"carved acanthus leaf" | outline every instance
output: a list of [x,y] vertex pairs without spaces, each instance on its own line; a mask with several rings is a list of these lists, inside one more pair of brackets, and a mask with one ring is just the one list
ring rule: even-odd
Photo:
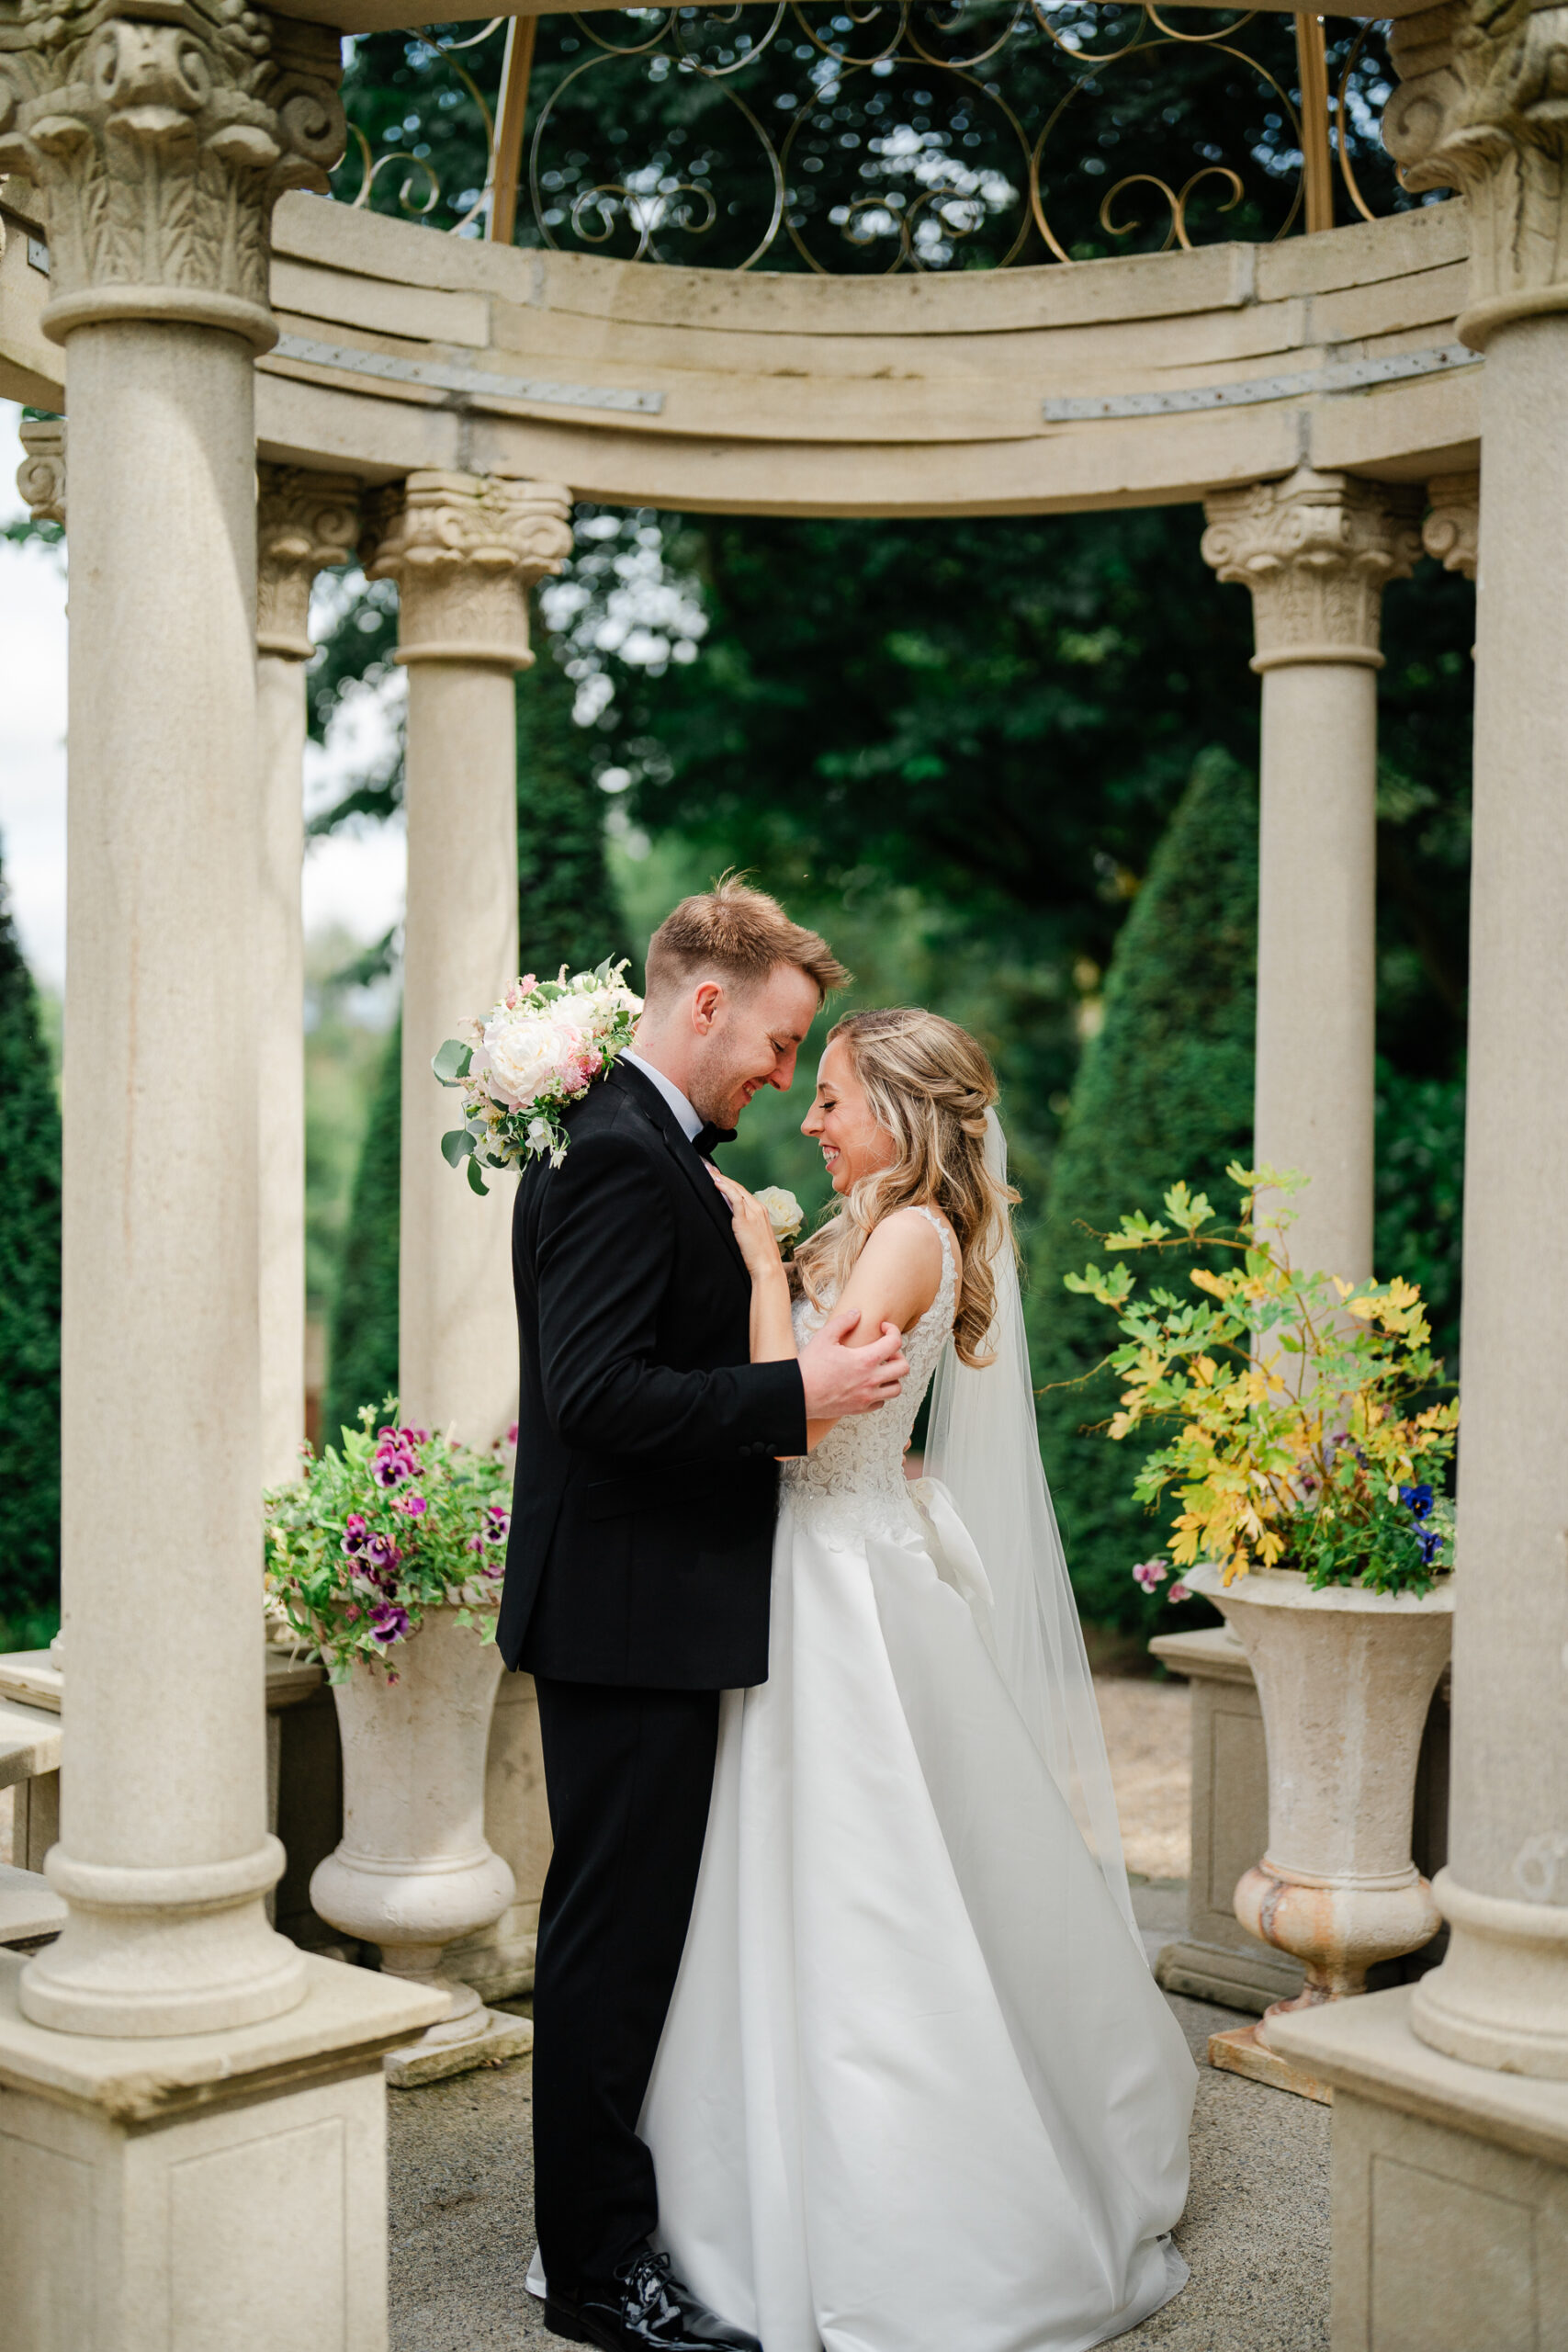
[[0,28],[0,169],[32,181],[43,198],[49,226],[52,302],[113,288],[225,298],[266,314],[270,206],[288,187],[327,188],[326,171],[343,149],[336,37],[315,24],[267,17],[237,0],[175,0],[143,17],[99,0],[22,0],[16,18]]
[[1378,663],[1382,591],[1393,580],[1408,576],[1421,553],[1419,493],[1405,488],[1302,469],[1288,479],[1216,493],[1208,500],[1201,553],[1222,580],[1246,584],[1254,594],[1258,670],[1302,659],[1343,659]]
[[261,650],[306,660],[313,650],[308,630],[310,586],[321,569],[347,563],[354,556],[361,525],[359,500],[362,487],[356,478],[264,464],[258,469],[257,546],[257,644]]
[[1422,527],[1424,551],[1442,564],[1447,571],[1459,572],[1473,582],[1478,570],[1480,475],[1474,471],[1434,478],[1427,486],[1430,508]]
[[570,492],[559,485],[453,472],[424,471],[411,475],[405,483],[382,495],[371,511],[363,555],[371,577],[395,577],[400,590],[400,659],[472,659],[525,664],[528,660],[526,589],[541,577],[559,571],[571,548]]
[[1453,187],[1466,195],[1472,216],[1472,303],[1480,304],[1568,288],[1568,6],[1530,6],[1530,0],[1444,0],[1444,5],[1393,21],[1389,49],[1401,83],[1385,107],[1382,137],[1410,190]]

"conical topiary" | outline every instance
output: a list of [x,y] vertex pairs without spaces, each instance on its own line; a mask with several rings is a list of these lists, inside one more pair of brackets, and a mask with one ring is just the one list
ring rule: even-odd
[[1063,1274],[1105,1255],[1093,1237],[1138,1208],[1155,1216],[1170,1183],[1184,1178],[1224,1207],[1231,1204],[1225,1163],[1251,1158],[1258,873],[1257,783],[1223,751],[1200,757],[1121,934],[1104,988],[1102,1025],[1081,1063],[1032,1256],[1029,1317],[1042,1445],[1081,1613],[1089,1621],[1136,1629],[1160,1611],[1132,1580],[1133,1564],[1163,1549],[1164,1525],[1131,1498],[1138,1458],[1132,1442],[1113,1443],[1092,1429],[1114,1411],[1117,1381],[1103,1372],[1083,1386],[1066,1386],[1101,1361],[1120,1338],[1104,1308],[1063,1288]]
[[0,1226],[0,1621],[5,1646],[27,1646],[51,1638],[58,1600],[60,1502],[61,1125],[51,1065],[34,989],[0,884],[0,1193],[6,1205]]
[[399,1247],[400,1196],[400,1020],[389,1035],[371,1107],[355,1180],[329,1332],[329,1371],[322,1417],[321,1443],[338,1445],[343,1426],[354,1427],[360,1406],[396,1393],[399,1384]]

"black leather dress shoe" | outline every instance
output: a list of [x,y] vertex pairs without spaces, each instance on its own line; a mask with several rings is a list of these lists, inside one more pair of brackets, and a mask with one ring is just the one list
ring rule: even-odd
[[546,2326],[568,2341],[593,2345],[604,2352],[762,2352],[756,2337],[715,2314],[671,2275],[669,2258],[645,2247],[626,2266],[607,2290],[591,2290],[575,2304],[552,2297],[546,2301]]

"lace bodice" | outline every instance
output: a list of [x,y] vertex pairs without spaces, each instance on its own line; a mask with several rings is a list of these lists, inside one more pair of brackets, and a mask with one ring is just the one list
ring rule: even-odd
[[[918,1206],[936,1230],[942,1252],[942,1273],[934,1299],[904,1339],[909,1374],[899,1397],[874,1412],[840,1419],[810,1455],[783,1464],[783,1501],[829,1522],[840,1522],[847,1532],[863,1532],[868,1524],[904,1531],[919,1521],[904,1468],[904,1452],[953,1322],[958,1283],[957,1255],[944,1222],[930,1207]],[[804,1345],[829,1317],[834,1299],[829,1295],[819,1308],[802,1297],[794,1304],[793,1317],[797,1344]]]

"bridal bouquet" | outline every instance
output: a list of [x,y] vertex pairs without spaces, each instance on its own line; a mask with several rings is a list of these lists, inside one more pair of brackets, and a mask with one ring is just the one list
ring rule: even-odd
[[[1172,1488],[1179,1505],[1169,1553],[1178,1569],[1210,1561],[1221,1568],[1225,1585],[1255,1566],[1301,1571],[1313,1589],[1357,1583],[1373,1591],[1425,1593],[1453,1563],[1453,1510],[1440,1485],[1454,1447],[1460,1404],[1444,1387],[1419,1290],[1405,1281],[1354,1283],[1296,1268],[1285,1241],[1292,1212],[1258,1213],[1258,1194],[1300,1191],[1299,1173],[1227,1169],[1243,1199],[1235,1225],[1216,1225],[1207,1198],[1179,1183],[1165,1195],[1166,1222],[1136,1214],[1101,1239],[1107,1250],[1200,1255],[1187,1275],[1199,1298],[1156,1283],[1139,1295],[1126,1263],[1065,1276],[1067,1289],[1090,1295],[1116,1315],[1124,1340],[1107,1359],[1125,1383],[1108,1437],[1156,1436],[1133,1484],[1135,1498],[1154,1506]],[[1152,1593],[1168,1572],[1157,1558],[1132,1571]],[[1220,1268],[1201,1261],[1218,1251]]]
[[488,1193],[479,1169],[520,1169],[531,1158],[548,1155],[553,1167],[561,1164],[569,1139],[559,1114],[630,1043],[642,1001],[624,985],[625,962],[604,960],[594,970],[568,977],[565,965],[555,981],[537,982],[532,973],[518,979],[489,1014],[466,1024],[461,1037],[446,1040],[432,1061],[439,1083],[460,1091],[464,1099],[464,1125],[442,1136],[442,1152],[454,1168],[466,1162],[469,1183],[477,1193]]
[[346,1681],[356,1658],[387,1665],[398,1645],[418,1631],[426,1609],[453,1605],[484,1640],[493,1632],[510,1520],[512,1468],[501,1447],[484,1454],[458,1445],[448,1437],[396,1424],[396,1399],[384,1401],[385,1424],[374,1431],[375,1408],[363,1408],[357,1430],[344,1429],[342,1451],[327,1448],[297,1482],[272,1491],[265,1498],[266,1605],[271,1639],[317,1648],[333,1682]]

